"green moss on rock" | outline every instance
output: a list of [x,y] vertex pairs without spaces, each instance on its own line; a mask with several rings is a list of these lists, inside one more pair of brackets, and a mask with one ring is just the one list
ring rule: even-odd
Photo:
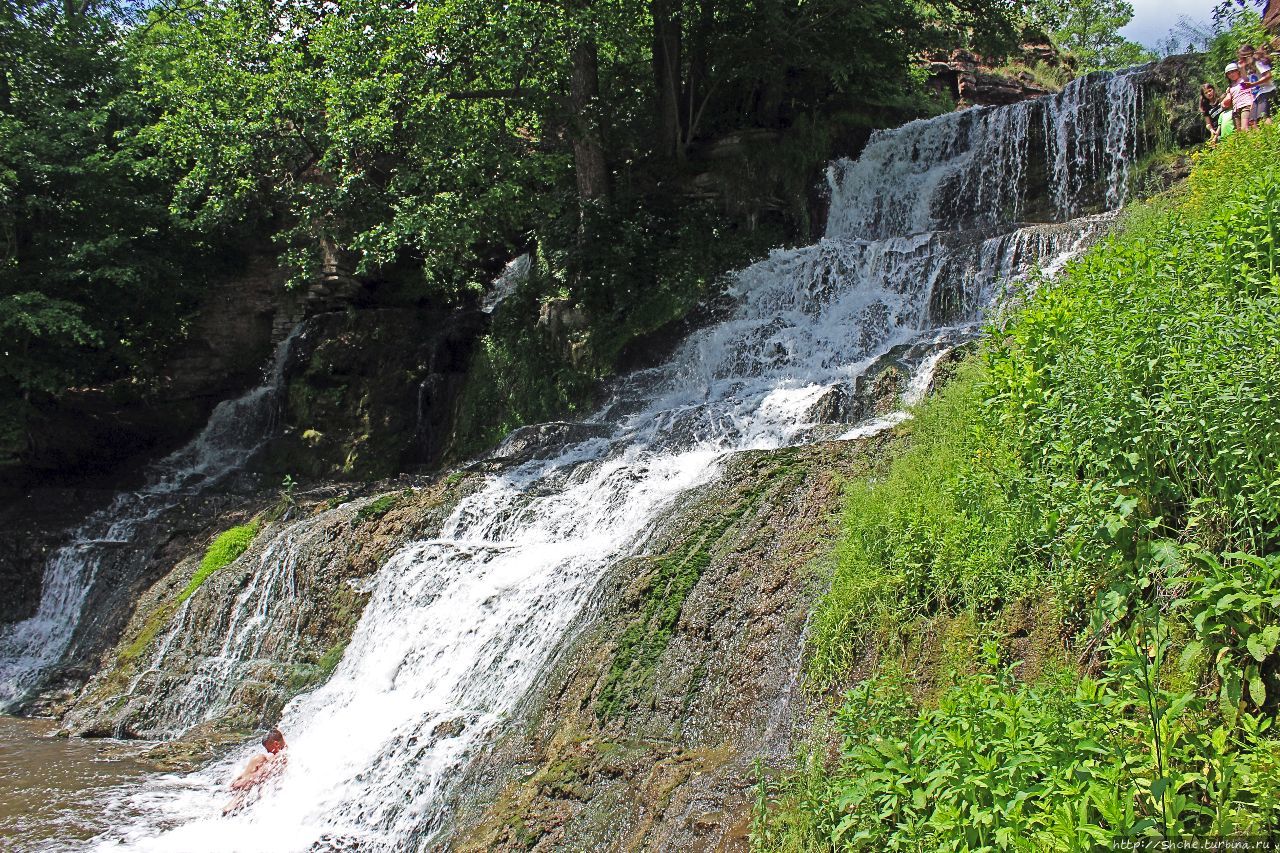
[[686,547],[654,561],[655,567],[645,582],[641,592],[644,597],[639,617],[632,622],[619,639],[614,658],[594,705],[597,718],[602,722],[623,713],[635,704],[639,696],[651,682],[658,663],[670,642],[686,599],[711,563],[720,542],[736,523],[759,504],[770,482],[793,472],[790,464],[785,460],[723,513],[704,522],[689,539]]
[[216,537],[207,550],[192,577],[175,599],[163,603],[148,615],[139,634],[119,652],[122,665],[132,663],[153,643],[163,627],[169,623],[180,606],[194,594],[214,573],[228,565],[244,553],[255,538],[261,526],[261,519],[256,517],[248,523],[231,528]]
[[177,603],[180,604],[190,598],[213,573],[228,565],[244,553],[257,535],[261,525],[260,518],[255,518],[249,523],[231,528],[218,536],[207,550],[196,572],[178,597]]
[[413,494],[411,489],[401,492],[382,495],[358,510],[354,518],[356,525],[380,519],[397,506],[404,498]]

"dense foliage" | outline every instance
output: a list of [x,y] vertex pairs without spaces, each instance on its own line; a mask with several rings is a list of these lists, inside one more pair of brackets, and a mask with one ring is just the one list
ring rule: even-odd
[[762,782],[755,837],[761,849],[1084,849],[1132,836],[1271,835],[1280,830],[1279,743],[1273,725],[1280,692],[1280,377],[1279,130],[1270,125],[1200,156],[1186,188],[1131,211],[1119,232],[1039,288],[1006,328],[996,329],[945,390],[918,413],[907,449],[880,479],[852,487],[831,590],[815,614],[810,675],[817,685],[835,687],[855,668],[872,674],[839,701],[829,723],[840,747],[833,761],[818,743],[796,773],[778,783]]
[[[20,452],[30,415],[73,386],[116,385],[134,394],[162,369],[164,349],[186,333],[193,306],[211,279],[264,250],[278,254],[296,282],[313,281],[319,271],[352,276],[393,293],[397,304],[463,304],[514,255],[531,250],[538,258],[535,300],[565,297],[606,327],[644,291],[680,290],[669,304],[645,307],[647,329],[675,317],[717,270],[697,259],[709,241],[728,240],[715,263],[739,263],[762,242],[749,234],[778,195],[803,196],[805,176],[829,154],[831,138],[849,128],[884,126],[931,108],[911,59],[921,49],[966,43],[998,53],[1015,42],[1014,6],[1006,0],[757,0],[577,0],[567,3],[450,0],[405,5],[379,0],[196,0],[15,0],[0,7],[0,323],[6,354],[0,366],[0,443],[6,456]],[[710,142],[745,128],[781,134],[780,153],[805,155],[780,172],[733,182],[759,198],[722,199],[695,184],[712,166],[691,166]],[[678,287],[652,278],[682,276],[690,265],[698,268]],[[529,354],[500,336],[489,349]],[[581,373],[611,369],[605,352]],[[572,388],[539,386],[537,393],[571,395]]]
[[200,285],[198,239],[184,232],[169,210],[170,173],[138,139],[149,114],[132,91],[130,63],[122,39],[129,30],[128,8],[95,9],[88,5],[20,0],[0,6],[0,340],[5,345],[0,365],[0,445],[10,444],[30,405],[75,383],[88,383],[139,370],[174,333],[190,304],[190,291]]

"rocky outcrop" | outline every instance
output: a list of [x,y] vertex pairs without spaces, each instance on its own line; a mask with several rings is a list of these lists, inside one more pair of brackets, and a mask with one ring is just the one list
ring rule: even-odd
[[93,512],[111,503],[111,491],[93,489],[39,488],[22,492],[0,493],[0,591],[0,626],[28,618],[35,614],[40,595],[40,583],[45,561],[67,538],[67,533]]
[[562,654],[550,678],[530,701],[527,728],[511,733],[480,766],[459,798],[463,811],[448,846],[459,850],[745,849],[756,756],[767,755],[783,761],[792,754],[792,723],[808,701],[798,682],[806,616],[820,584],[810,565],[832,534],[842,478],[865,473],[881,457],[888,435],[856,442],[835,442],[772,452],[746,452],[730,459],[721,478],[690,496],[664,520],[642,556],[622,561],[597,593],[597,606]]
[[879,359],[864,373],[858,375],[853,382],[832,387],[813,404],[806,414],[806,420],[819,425],[851,425],[875,416],[883,416],[899,407],[901,393],[905,388],[911,371],[899,359],[902,353],[891,353]]
[[286,299],[283,275],[267,255],[255,255],[240,270],[214,277],[204,289],[185,340],[177,345],[157,376],[127,378],[105,386],[69,390],[56,405],[42,409],[28,426],[30,443],[18,464],[1,473],[16,486],[57,483],[81,486],[86,482],[113,484],[129,480],[141,463],[176,447],[195,433],[217,403],[259,382],[261,368],[278,339],[273,336],[273,323]]
[[[1005,105],[1059,91],[1062,83],[1074,76],[1074,69],[1051,44],[1043,41],[1023,44],[1011,59],[1013,64],[995,62],[968,50],[959,49],[946,53],[930,54],[925,60],[930,86],[935,92],[950,97],[959,108],[978,105]],[[1041,76],[1031,73],[1031,69],[1040,69]]]
[[[387,556],[412,538],[431,534],[472,480],[456,478],[414,490],[402,488],[361,497],[333,488],[299,498],[285,497],[271,507],[255,502],[219,513],[201,537],[190,538],[164,575],[140,596],[119,642],[103,658],[97,675],[74,701],[63,720],[68,731],[74,735],[155,738],[185,737],[188,752],[275,722],[287,699],[327,678],[337,664],[371,590],[363,581],[375,573]],[[259,528],[250,547],[233,562],[202,579],[198,574],[205,549],[218,532],[256,517]]]
[[552,422],[521,427],[513,430],[493,452],[489,458],[507,465],[517,465],[534,460],[551,458],[569,445],[592,439],[606,437],[612,432],[608,426],[600,424],[561,422]]
[[1201,56],[1196,53],[1165,57],[1155,64],[1148,76],[1147,97],[1147,132],[1163,142],[1163,149],[1186,148],[1206,141],[1208,135],[1198,108],[1201,65]]
[[421,467],[433,467],[440,462],[452,432],[456,406],[476,342],[489,323],[489,315],[474,309],[445,314],[425,308],[365,308],[324,314],[309,319],[300,346],[301,356],[289,373],[280,437],[271,442],[253,466],[277,480],[285,475],[308,480],[327,478],[373,480]]

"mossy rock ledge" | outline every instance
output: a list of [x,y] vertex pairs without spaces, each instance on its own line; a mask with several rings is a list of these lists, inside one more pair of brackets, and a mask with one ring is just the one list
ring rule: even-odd
[[[373,489],[354,497],[340,491],[325,498],[304,496],[255,512],[256,534],[241,554],[211,571],[206,550],[216,538],[205,539],[141,596],[119,641],[104,657],[97,674],[72,702],[63,720],[71,735],[168,739],[177,737],[188,745],[167,750],[164,757],[182,763],[183,756],[205,754],[191,746],[223,743],[275,722],[288,699],[323,682],[337,666],[372,590],[369,581],[389,556],[409,541],[434,534],[451,508],[481,480],[467,475],[435,480],[418,488]],[[229,634],[244,630],[246,612],[264,601],[268,611],[262,627],[235,660],[224,660],[221,649]],[[194,693],[212,718],[194,728],[180,709]],[[217,519],[224,529],[246,524],[249,513],[243,509]]]

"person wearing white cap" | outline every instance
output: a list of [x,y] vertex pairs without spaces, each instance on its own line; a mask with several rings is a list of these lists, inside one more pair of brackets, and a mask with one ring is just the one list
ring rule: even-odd
[[1252,109],[1254,101],[1254,97],[1251,84],[1246,81],[1237,62],[1231,62],[1226,65],[1224,71],[1229,83],[1229,94],[1235,118],[1236,130],[1248,130],[1253,126]]

